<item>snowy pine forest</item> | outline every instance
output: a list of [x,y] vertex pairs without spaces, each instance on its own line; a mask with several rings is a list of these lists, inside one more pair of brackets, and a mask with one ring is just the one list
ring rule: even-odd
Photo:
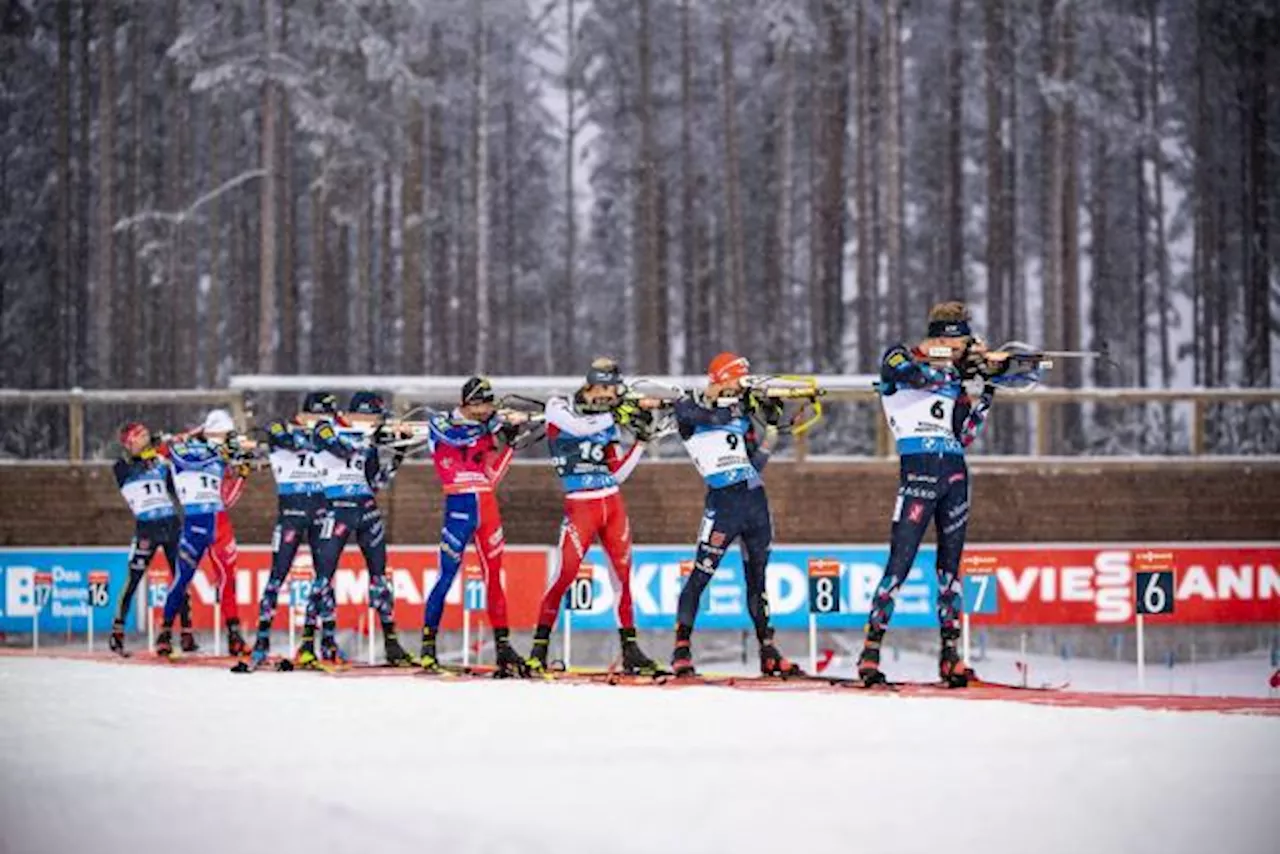
[[[992,343],[1016,338],[1059,349],[1107,347],[1115,364],[1071,362],[1052,379],[1061,386],[1274,386],[1280,351],[1280,5],[1253,0],[0,0],[0,388],[216,388],[236,373],[579,373],[592,354],[614,353],[632,373],[701,373],[712,353],[736,348],[763,370],[870,372],[887,343],[921,335],[929,302],[965,298]],[[1078,411],[1066,444],[1110,451],[1184,446],[1182,409]],[[1260,450],[1276,443],[1277,407],[1233,407],[1215,421],[1216,451]],[[1017,451],[1016,430],[1003,429],[1002,442]]]

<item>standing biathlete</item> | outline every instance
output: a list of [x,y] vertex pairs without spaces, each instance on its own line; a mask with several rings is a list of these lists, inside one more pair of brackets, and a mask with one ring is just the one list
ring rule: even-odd
[[[705,391],[691,392],[677,401],[674,410],[678,431],[687,451],[705,481],[707,492],[694,566],[679,596],[673,669],[677,676],[694,674],[690,641],[702,593],[735,539],[741,542],[748,610],[758,641],[761,673],[774,676],[800,675],[800,668],[778,652],[769,620],[766,580],[772,537],[771,517],[761,472],[768,460],[782,412],[780,403],[752,395],[741,383],[751,373],[747,359],[724,352],[711,361]],[[754,415],[765,421],[765,439],[759,441]]]
[[598,538],[612,566],[617,596],[617,616],[622,649],[622,667],[625,672],[650,674],[660,672],[656,664],[642,651],[637,642],[630,584],[632,555],[630,522],[619,486],[631,475],[643,452],[644,443],[637,441],[623,452],[613,410],[622,403],[623,382],[617,363],[610,359],[595,359],[582,386],[571,400],[553,396],[545,406],[547,437],[557,474],[565,491],[564,514],[559,541],[559,573],[542,599],[529,662],[533,669],[546,669],[550,635],[566,591],[572,583],[588,549]]
[[217,514],[224,509],[221,494],[222,482],[234,449],[229,445],[217,445],[198,435],[173,438],[163,449],[172,464],[175,490],[183,512],[183,521],[178,551],[178,573],[165,601],[162,629],[157,638],[156,653],[164,657],[172,654],[171,628],[175,618],[184,605],[188,587],[201,559],[213,540]]
[[[885,352],[881,363],[878,389],[884,412],[895,435],[900,462],[900,480],[892,521],[889,561],[872,599],[863,650],[858,661],[858,675],[868,686],[886,682],[879,666],[881,646],[893,613],[895,597],[908,576],[924,534],[932,522],[937,528],[938,614],[941,638],[939,676],[946,684],[961,688],[974,676],[957,649],[962,598],[959,571],[970,508],[969,480],[964,452],[980,432],[994,396],[994,385],[989,380],[1008,365],[994,353],[989,357],[984,346],[971,332],[968,312],[963,303],[951,302],[936,305],[929,314],[928,337],[914,349],[899,343]],[[975,400],[969,387],[981,387]]]
[[529,666],[511,646],[502,568],[505,540],[495,488],[506,472],[513,457],[514,425],[505,425],[497,415],[491,382],[481,377],[471,377],[462,388],[460,406],[448,414],[436,413],[428,419],[428,443],[445,496],[439,555],[440,574],[426,600],[420,663],[425,670],[440,670],[435,644],[447,597],[469,543],[474,540],[479,563],[485,579],[487,610],[494,635],[497,672],[503,676],[528,676]]
[[382,623],[387,664],[403,667],[416,664],[399,642],[394,621],[394,594],[386,576],[386,530],[375,494],[389,484],[404,457],[398,449],[384,459],[380,451],[383,438],[388,436],[381,426],[388,414],[382,397],[373,392],[361,391],[354,393],[346,413],[326,412],[331,419],[318,422],[314,431],[318,466],[324,473],[324,493],[328,511],[319,542],[316,583],[309,598],[302,642],[297,658],[299,666],[317,665],[314,638],[316,620],[321,622],[321,657],[329,661],[345,659],[335,640],[336,608],[332,580],[347,541],[354,534],[369,573],[369,601]]
[[[123,426],[118,435],[125,454],[114,463],[114,475],[122,496],[135,516],[135,527],[128,560],[129,577],[118,603],[109,643],[111,650],[124,656],[124,625],[137,589],[157,551],[164,550],[172,575],[176,575],[181,522],[175,507],[176,495],[170,462],[153,446],[151,431],[142,423],[131,422]],[[184,598],[179,611],[182,629],[182,644],[184,651],[195,651],[197,647],[192,631],[189,598]]]
[[275,420],[266,427],[268,458],[275,481],[278,506],[277,520],[272,537],[272,560],[270,573],[259,602],[257,632],[251,659],[254,666],[260,666],[266,661],[270,648],[270,635],[280,590],[288,576],[299,548],[305,543],[310,547],[313,565],[318,565],[317,551],[327,513],[323,477],[317,458],[318,449],[309,422],[336,410],[336,397],[327,392],[312,392],[304,399],[301,411],[290,422]]
[[[233,525],[229,512],[239,500],[244,490],[249,469],[248,464],[239,464],[228,468],[223,477],[221,489],[222,509],[216,513],[214,537],[209,549],[211,562],[218,575],[219,602],[221,614],[228,633],[228,653],[238,657],[248,650],[241,632],[238,612],[236,583],[238,548]],[[225,410],[216,409],[209,412],[198,432],[209,442],[216,445],[225,445],[235,433],[236,429],[231,414]]]

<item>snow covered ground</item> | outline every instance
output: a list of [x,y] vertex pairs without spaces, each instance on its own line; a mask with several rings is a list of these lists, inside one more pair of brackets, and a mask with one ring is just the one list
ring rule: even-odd
[[1121,710],[1091,710],[887,695],[752,692],[710,688],[666,690],[480,681],[443,683],[414,677],[339,679],[306,673],[235,676],[217,669],[120,665],[0,657],[0,852],[369,852],[373,854],[688,852],[934,852],[1258,852],[1275,850],[1275,798],[1280,789],[1280,718]]

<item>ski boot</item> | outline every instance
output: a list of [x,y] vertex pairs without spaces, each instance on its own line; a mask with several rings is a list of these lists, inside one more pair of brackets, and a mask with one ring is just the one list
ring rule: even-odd
[[419,664],[402,646],[393,627],[392,629],[384,629],[384,649],[387,665],[394,667],[409,667]]
[[632,628],[619,629],[622,654],[621,668],[622,672],[629,675],[656,676],[668,673],[643,652],[636,641],[636,630]]
[[494,629],[495,647],[495,678],[528,678],[531,674],[531,668],[524,658],[517,653],[511,645],[509,639],[509,629]]
[[690,639],[677,639],[671,660],[672,670],[676,678],[697,676],[692,658]]
[[425,672],[434,673],[440,673],[445,671],[437,659],[436,638],[436,633],[434,629],[424,626],[418,664]]
[[548,656],[551,627],[540,625],[536,627],[530,655],[525,661],[532,673],[542,673],[548,671]]
[[887,684],[887,680],[880,668],[880,648],[878,642],[873,645],[869,640],[858,658],[857,675],[866,687],[882,686]]
[[171,632],[169,629],[164,629],[157,636],[154,649],[157,656],[167,658],[171,656],[173,652],[173,648]]
[[774,634],[773,629],[768,629],[765,636],[760,645],[759,655],[760,659],[760,668],[762,675],[786,678],[805,675],[799,666],[782,655],[774,643]]
[[113,621],[112,631],[109,640],[109,649],[117,654],[121,656],[127,655],[124,646],[124,623],[120,620]]
[[319,657],[316,653],[314,638],[304,638],[296,653],[295,662],[296,666],[301,669],[321,669],[321,662]]
[[264,633],[259,633],[251,653],[250,654],[250,667],[256,669],[265,665],[269,653],[270,643],[268,634]]
[[193,633],[190,628],[184,628],[181,633],[180,645],[183,653],[192,653],[197,652],[200,648],[196,641]]
[[326,663],[333,664],[344,664],[348,661],[347,657],[337,644],[333,635],[325,633],[321,638],[320,653],[321,657]]
[[977,679],[974,671],[963,661],[953,643],[944,642],[939,658],[939,677],[944,686],[951,688],[963,688],[968,686],[972,680]]
[[249,649],[248,645],[240,631],[240,620],[233,618],[227,622],[228,644],[228,654],[237,657],[243,656]]

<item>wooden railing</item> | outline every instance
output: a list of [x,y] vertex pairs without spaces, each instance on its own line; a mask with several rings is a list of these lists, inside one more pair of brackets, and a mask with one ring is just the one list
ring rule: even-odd
[[[253,383],[254,377],[236,377],[231,388],[218,390],[166,390],[144,389],[92,390],[34,390],[0,389],[0,438],[8,407],[40,405],[66,407],[67,459],[78,463],[86,458],[86,407],[97,405],[182,405],[227,407],[241,426],[245,427],[254,393],[281,394],[319,387],[341,391],[366,387],[391,388],[394,400],[402,407],[418,402],[449,403],[453,400],[464,378],[443,377],[429,378],[394,377],[378,382],[376,377],[280,377],[269,383]],[[1207,415],[1210,406],[1233,403],[1280,404],[1280,389],[1227,388],[1167,389],[1108,388],[1076,389],[1037,388],[1029,391],[1003,394],[1000,406],[1030,406],[1033,439],[1031,451],[1035,457],[1052,454],[1052,408],[1067,404],[1097,403],[1130,406],[1149,404],[1187,404],[1191,405],[1189,454],[1205,455]],[[868,376],[821,377],[829,391],[827,404],[846,402],[874,404],[877,397]],[[550,390],[571,388],[581,381],[577,377],[497,378],[493,382],[500,391],[545,394]],[[888,424],[875,410],[875,454],[892,457],[893,448]],[[797,442],[796,456],[803,460],[809,450],[803,438]],[[672,377],[685,386],[691,378]]]

